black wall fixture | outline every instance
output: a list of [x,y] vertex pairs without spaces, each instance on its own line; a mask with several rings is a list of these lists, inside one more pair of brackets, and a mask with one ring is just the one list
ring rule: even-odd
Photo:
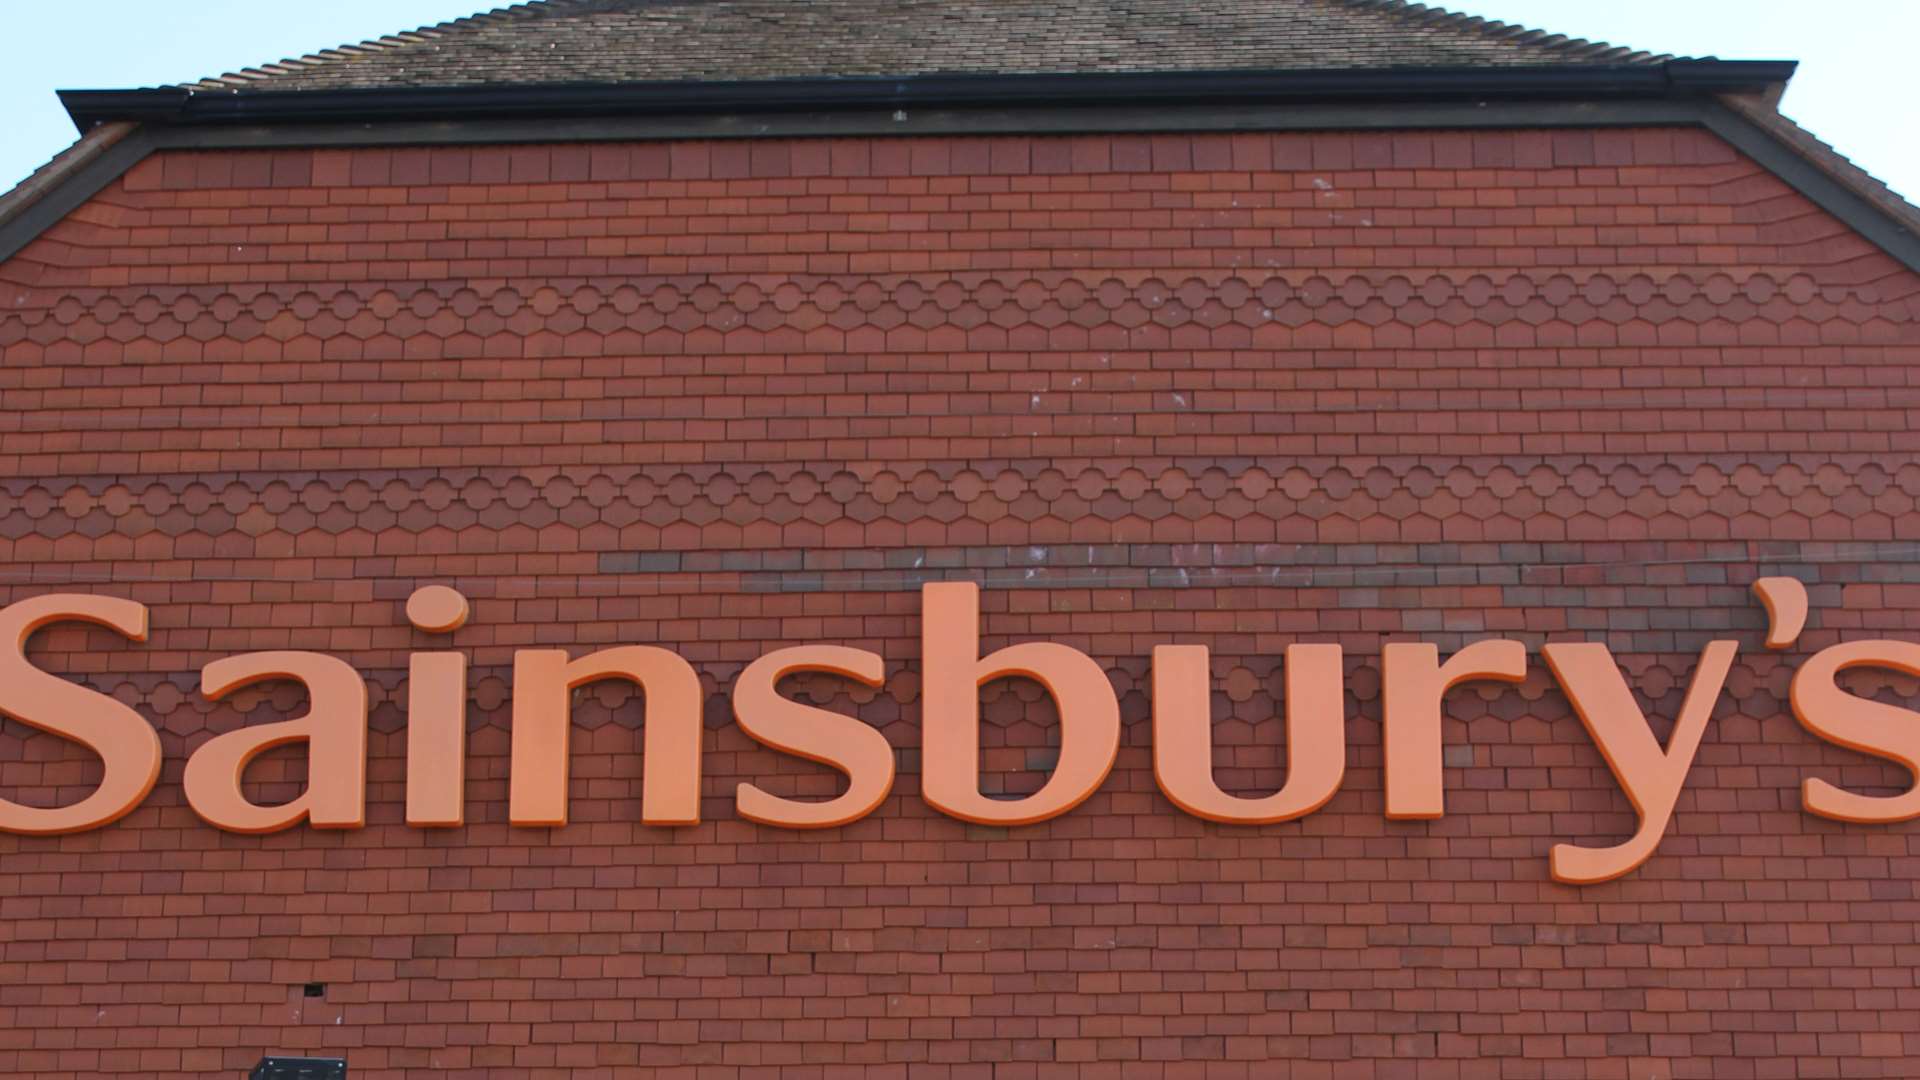
[[345,1059],[276,1057],[265,1057],[249,1073],[249,1080],[346,1080],[347,1071]]

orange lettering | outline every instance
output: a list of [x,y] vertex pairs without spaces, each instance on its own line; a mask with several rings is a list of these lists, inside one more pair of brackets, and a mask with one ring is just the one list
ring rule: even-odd
[[[406,821],[414,827],[456,827],[463,824],[466,741],[467,659],[459,652],[417,653],[410,658],[408,679]],[[465,596],[445,586],[427,586],[415,591],[406,605],[409,622],[426,633],[450,633],[464,625],[470,610]]]
[[1737,642],[1713,641],[1703,651],[1666,748],[1660,747],[1607,646],[1596,643],[1555,643],[1542,647],[1547,663],[1641,819],[1638,830],[1628,842],[1608,848],[1586,848],[1558,843],[1550,851],[1551,876],[1564,883],[1593,884],[1626,875],[1652,855],[1663,835],[1737,650]]
[[[1833,743],[1898,763],[1911,774],[1920,775],[1920,714],[1908,709],[1854,696],[1840,689],[1835,679],[1840,671],[1860,667],[1887,668],[1920,677],[1920,644],[1870,639],[1832,646],[1812,655],[1793,677],[1790,693],[1792,710],[1804,728]],[[1808,812],[1837,820],[1860,823],[1891,823],[1920,818],[1920,787],[1912,787],[1898,796],[1867,796],[1848,792],[1818,778],[1807,778],[1802,785],[1803,805]]]
[[439,652],[415,655],[410,659],[407,725],[407,749],[406,816],[408,824],[419,827],[457,827],[464,823],[464,794],[466,742],[467,658],[459,653]]
[[1751,588],[1762,602],[1768,617],[1768,633],[1764,643],[1767,648],[1775,650],[1785,649],[1796,640],[1804,628],[1809,610],[1809,598],[1803,583],[1791,577],[1768,577],[1756,579]]
[[1280,792],[1261,798],[1238,797],[1223,792],[1212,777],[1208,653],[1205,646],[1158,646],[1152,653],[1153,746],[1156,781],[1169,800],[1187,812],[1209,820],[1238,824],[1269,824],[1309,815],[1332,799],[1343,780],[1345,760],[1342,653],[1339,645],[1296,644],[1287,647],[1284,654],[1288,777]]
[[737,805],[743,817],[756,822],[793,828],[823,828],[847,824],[871,814],[889,794],[895,774],[894,753],[883,734],[855,718],[783,698],[776,690],[781,679],[800,672],[828,672],[878,688],[884,681],[884,661],[877,653],[836,646],[803,646],[776,650],[751,663],[739,676],[732,695],[736,721],[746,734],[767,746],[835,768],[848,776],[848,791],[826,801],[804,802],[775,796],[748,782],[737,787]]
[[138,643],[147,639],[147,608],[133,600],[83,594],[53,594],[19,601],[0,609],[0,713],[33,727],[86,746],[102,759],[104,769],[100,785],[82,801],[66,807],[31,807],[0,798],[0,831],[34,835],[51,835],[78,832],[111,823],[135,809],[153,789],[162,763],[162,748],[154,727],[126,704],[33,667],[25,658],[27,641],[41,628],[62,621],[81,621],[107,627]]
[[[979,658],[979,588],[971,582],[929,584],[923,587],[923,795],[929,805],[951,816],[976,823],[1010,826],[1040,822],[1073,809],[1096,791],[1116,761],[1120,734],[1118,701],[1103,670],[1082,652],[1060,644],[1032,642],[1013,645]],[[1053,773],[1037,793],[1013,801],[988,798],[979,791],[979,686],[1005,676],[1031,677],[1047,689],[1058,707],[1061,733],[1060,757]]]
[[[202,694],[215,702],[238,688],[268,680],[294,679],[306,686],[310,700],[308,713],[295,719],[243,728],[217,736],[199,747],[185,765],[184,788],[189,804],[202,819],[219,828],[240,833],[269,833],[308,820],[318,828],[361,828],[365,822],[367,726],[367,693],[364,681],[348,664],[334,657],[311,652],[277,651],[234,656],[208,664],[202,671]],[[248,801],[240,787],[250,761],[269,749],[303,740],[308,744],[308,786],[301,796],[283,805],[263,807]]]
[[668,650],[649,646],[626,646],[596,652],[570,662],[563,650],[523,650],[515,655],[510,763],[509,815],[512,825],[564,826],[568,819],[569,738],[571,729],[571,690],[609,677],[626,680],[642,688],[646,712],[643,760],[642,822],[651,825],[698,825],[702,750],[701,691],[697,674],[685,660]]
[[1445,693],[1463,683],[1476,680],[1523,681],[1526,674],[1526,647],[1515,641],[1493,640],[1472,643],[1441,664],[1437,647],[1424,643],[1395,643],[1384,646],[1382,654],[1386,814],[1389,819],[1432,819],[1444,814],[1442,734],[1442,703]]

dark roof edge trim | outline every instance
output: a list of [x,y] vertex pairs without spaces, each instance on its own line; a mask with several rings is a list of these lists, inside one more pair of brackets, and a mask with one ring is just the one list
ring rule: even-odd
[[[0,192],[0,227],[26,212],[44,199],[58,195],[63,188],[73,186],[69,180],[140,129],[132,122],[110,122],[94,127],[72,145],[7,191]],[[144,157],[144,150],[135,152]]]
[[[0,260],[3,264],[49,228],[80,207],[156,150],[154,140],[144,127],[130,123],[97,130],[106,136],[86,153],[52,164],[0,198]],[[45,176],[45,183],[35,183],[35,178]]]
[[1669,60],[1660,64],[1418,68],[1366,70],[950,75],[789,79],[722,82],[685,81],[304,91],[157,89],[60,91],[59,97],[80,130],[115,119],[162,125],[363,122],[430,119],[796,111],[890,108],[1068,107],[1134,101],[1169,107],[1188,104],[1418,101],[1438,99],[1583,99],[1683,97],[1762,92],[1790,80],[1796,66],[1792,61]]
[[1920,273],[1920,211],[1831,150],[1812,152],[1722,101],[1703,106],[1702,125],[1752,159],[1796,191],[1916,273]]
[[1839,164],[1808,155],[1753,119],[1714,99],[1581,102],[1420,103],[1387,109],[1359,103],[1293,106],[1228,105],[1171,110],[1121,103],[1102,108],[923,111],[901,118],[871,110],[813,113],[629,116],[623,119],[546,120],[531,118],[291,125],[141,126],[109,149],[67,173],[28,206],[0,224],[0,262],[4,262],[153,151],[171,149],[257,149],[331,146],[460,145],[651,139],[1187,131],[1419,130],[1690,125],[1709,129],[1908,268],[1920,274],[1920,231],[1908,219],[1860,193]]

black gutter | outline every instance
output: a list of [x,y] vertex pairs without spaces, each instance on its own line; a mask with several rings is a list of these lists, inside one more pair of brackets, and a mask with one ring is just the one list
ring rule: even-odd
[[1797,64],[1789,61],[1672,60],[1657,64],[1419,68],[1367,70],[949,75],[783,79],[724,82],[677,81],[555,85],[497,85],[330,90],[160,89],[59,91],[59,97],[81,132],[113,119],[163,125],[361,122],[662,114],[986,108],[1220,104],[1261,104],[1457,100],[1677,98],[1762,91],[1790,80]]

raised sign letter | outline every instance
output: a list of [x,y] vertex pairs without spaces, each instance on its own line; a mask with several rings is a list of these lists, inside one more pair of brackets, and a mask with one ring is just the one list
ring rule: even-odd
[[[463,825],[466,749],[467,663],[465,654],[451,651],[419,652],[410,657],[408,677],[406,819],[414,827],[453,827]],[[452,633],[464,625],[471,609],[465,597],[447,586],[427,586],[415,591],[405,606],[410,622],[419,630],[432,634]]]
[[[367,695],[365,683],[354,669],[335,657],[310,652],[274,651],[232,656],[209,664],[202,671],[202,695],[216,701],[238,688],[267,680],[292,679],[305,684],[310,700],[308,713],[296,719],[247,727],[217,736],[194,751],[185,768],[184,787],[188,802],[200,817],[218,828],[241,833],[267,833],[287,828],[305,819],[318,828],[361,828],[364,824],[367,729]],[[302,739],[308,743],[308,790],[287,804],[263,807],[249,801],[240,790],[247,764],[264,751]]]
[[1526,676],[1526,647],[1515,641],[1493,640],[1472,643],[1440,664],[1436,646],[1425,643],[1391,643],[1382,650],[1386,816],[1390,819],[1436,819],[1444,814],[1442,724],[1442,699],[1448,690],[1468,680],[1495,680],[1517,684]]
[[698,825],[702,746],[701,691],[697,674],[685,660],[665,649],[648,646],[626,646],[596,652],[570,662],[564,650],[524,650],[515,654],[509,796],[512,825],[564,826],[568,819],[569,738],[571,729],[571,691],[579,686],[609,678],[623,679],[643,688],[646,709],[643,760],[642,822],[651,825]]
[[1156,780],[1167,798],[1186,812],[1210,820],[1238,824],[1270,824],[1310,814],[1331,800],[1343,780],[1345,760],[1342,653],[1339,645],[1295,644],[1284,649],[1288,775],[1284,786],[1275,794],[1259,798],[1237,797],[1221,791],[1213,777],[1208,655],[1206,646],[1158,646],[1152,654],[1153,748]]
[[133,600],[84,594],[53,594],[22,600],[0,609],[0,714],[86,746],[101,758],[105,767],[99,787],[80,802],[64,807],[31,807],[0,798],[0,831],[39,835],[71,833],[103,826],[130,813],[152,790],[161,767],[162,747],[153,726],[126,704],[33,667],[25,658],[26,641],[41,628],[60,621],[83,621],[107,627],[138,643],[147,639],[147,608]]
[[[1920,644],[1872,639],[1831,646],[1811,656],[1793,677],[1790,693],[1793,711],[1804,728],[1833,743],[1896,762],[1911,774],[1920,775],[1920,715],[1909,709],[1852,696],[1839,688],[1835,679],[1839,671],[1857,667],[1878,667],[1920,676]],[[1920,786],[1894,796],[1867,796],[1845,791],[1820,778],[1804,779],[1801,792],[1805,809],[1820,816],[1856,823],[1891,823],[1920,818]]]
[[1735,641],[1712,641],[1704,648],[1667,746],[1662,750],[1608,648],[1599,643],[1555,643],[1542,647],[1546,661],[1641,819],[1633,838],[1620,845],[1597,849],[1557,843],[1550,851],[1551,874],[1558,881],[1575,884],[1599,883],[1627,874],[1651,856],[1664,833],[1737,650]]
[[884,683],[884,661],[878,654],[853,648],[819,645],[785,648],[769,653],[749,665],[737,679],[732,697],[736,720],[745,733],[766,746],[833,767],[848,776],[848,791],[825,801],[807,802],[775,796],[748,782],[737,785],[737,804],[742,816],[757,822],[794,828],[822,828],[846,824],[871,814],[889,794],[896,770],[892,748],[881,732],[853,717],[786,699],[777,692],[778,683],[789,674],[826,671],[876,688]]
[[[924,585],[922,641],[923,675],[923,795],[929,805],[955,818],[985,824],[1008,826],[1038,822],[1069,811],[1090,796],[1105,779],[1117,756],[1120,732],[1118,700],[1103,670],[1081,651],[1055,643],[1023,642],[979,658],[979,588],[969,582]],[[1015,801],[988,798],[979,791],[979,686],[1010,675],[1038,680],[1052,696],[1060,713],[1060,760],[1040,791]]]

